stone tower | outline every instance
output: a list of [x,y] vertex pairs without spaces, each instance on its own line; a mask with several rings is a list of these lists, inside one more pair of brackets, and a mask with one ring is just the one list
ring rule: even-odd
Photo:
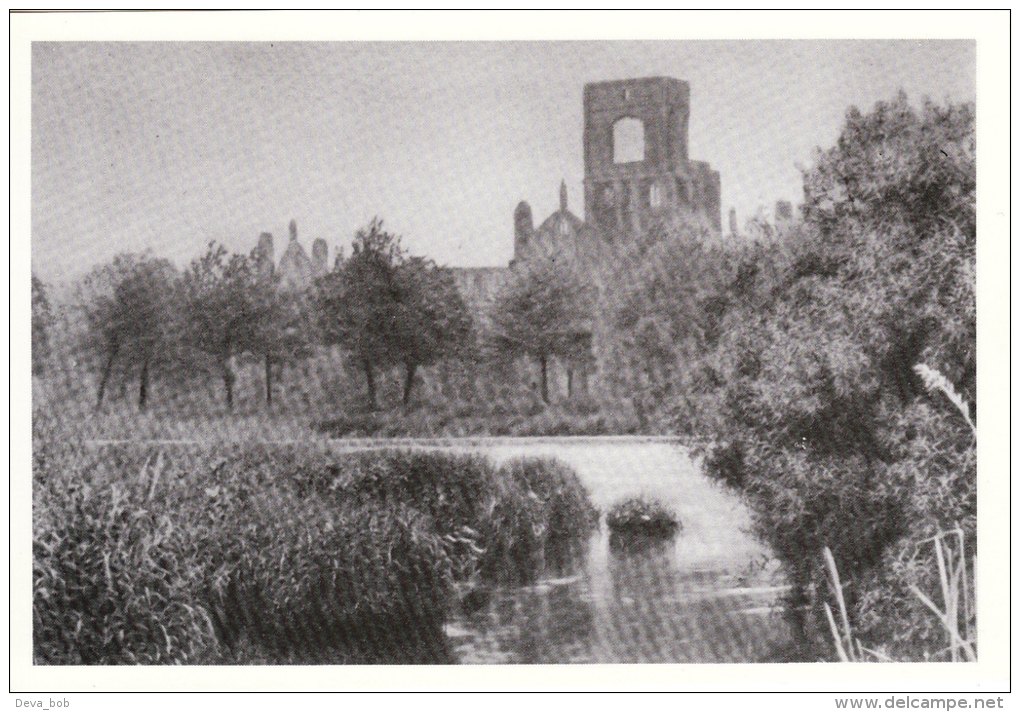
[[311,256],[312,268],[312,276],[316,278],[320,277],[327,273],[328,269],[328,245],[324,239],[319,238],[312,242],[312,252]]
[[275,262],[273,234],[266,232],[260,234],[256,250],[258,271],[261,276],[271,276],[274,270]]
[[587,84],[584,89],[585,220],[606,236],[634,234],[658,219],[683,216],[694,219],[717,233],[721,232],[721,191],[719,174],[706,163],[688,159],[688,124],[690,112],[690,91],[688,83],[672,78],[654,77]]
[[514,261],[525,259],[534,237],[534,225],[532,211],[530,206],[526,201],[521,201],[517,206],[514,212]]

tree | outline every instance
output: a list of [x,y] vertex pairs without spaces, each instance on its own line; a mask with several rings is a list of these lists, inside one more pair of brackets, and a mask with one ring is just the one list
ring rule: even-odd
[[924,390],[912,367],[920,360],[938,364],[972,403],[976,396],[974,259],[976,247],[976,191],[974,105],[967,103],[939,105],[927,100],[915,111],[902,92],[892,101],[878,103],[868,115],[851,107],[836,147],[817,154],[815,165],[805,172],[805,219],[818,237],[801,251],[799,268],[804,274],[819,270],[851,275],[860,287],[854,290],[854,310],[872,330],[864,339],[870,343],[869,356],[882,364],[886,383],[905,403]]
[[41,374],[45,369],[44,365],[50,353],[50,337],[52,326],[53,316],[45,284],[32,273],[31,279],[32,325],[32,374]]
[[377,408],[375,371],[398,364],[404,366],[403,402],[409,403],[415,375],[418,369],[456,351],[470,334],[470,319],[450,273],[424,258],[409,256],[402,248],[398,237],[384,230],[382,221],[377,218],[356,234],[349,259],[338,259],[334,270],[320,279],[317,286],[317,302],[321,330],[325,344],[338,344],[349,352],[364,372],[369,408]]
[[541,376],[541,395],[544,403],[549,403],[548,370],[550,360],[555,357],[576,358],[579,349],[590,343],[591,319],[590,305],[593,301],[570,268],[552,257],[534,259],[516,268],[494,303],[491,315],[492,343],[498,353],[514,358],[522,356],[535,359],[539,365]]
[[247,255],[229,254],[224,247],[211,242],[205,254],[192,262],[183,279],[184,307],[187,329],[187,342],[193,349],[211,358],[222,379],[227,409],[233,409],[235,380],[234,362],[237,357],[253,350],[261,334],[260,327],[261,304],[258,297],[259,273],[257,260]]
[[176,349],[176,310],[178,290],[176,269],[168,261],[147,255],[121,254],[110,263],[94,270],[85,280],[87,300],[84,305],[88,346],[99,356],[101,373],[97,396],[97,407],[101,406],[115,366],[119,360],[127,369],[136,368],[138,382],[138,404],[143,410],[148,404],[151,381],[155,370],[171,361]]
[[784,562],[799,604],[812,603],[819,613],[826,585],[821,556],[823,547],[830,547],[844,582],[851,618],[865,640],[883,640],[914,656],[942,634],[909,589],[926,589],[935,566],[905,565],[916,542],[960,524],[968,540],[968,561],[972,555],[976,510],[973,435],[967,423],[928,393],[913,367],[922,362],[948,376],[953,389],[973,404],[975,325],[974,106],[925,104],[915,110],[902,95],[865,113],[851,108],[836,147],[820,153],[804,177],[803,229],[787,241],[778,281],[749,275],[743,288],[753,296],[726,312],[716,356],[722,388],[718,428],[702,434],[715,444],[707,461],[710,471],[743,489],[754,508],[754,528]]
[[701,386],[701,357],[712,350],[720,335],[720,325],[728,304],[725,287],[735,268],[737,251],[712,244],[705,228],[689,222],[674,221],[669,224],[654,225],[636,239],[610,245],[611,255],[599,268],[597,276],[603,286],[600,292],[600,357],[608,380],[615,390],[631,399],[644,428],[652,417],[663,417],[666,407],[683,408],[676,401]]
[[313,326],[306,292],[285,288],[281,285],[279,277],[270,270],[259,270],[253,288],[252,301],[254,318],[249,346],[251,354],[263,363],[264,373],[265,399],[268,407],[273,403],[273,371],[289,363],[293,363],[310,355],[310,346],[313,336]]
[[472,330],[471,317],[449,270],[439,267],[429,259],[412,257],[397,266],[398,295],[394,321],[395,351],[404,368],[403,404],[408,406],[417,369],[432,365],[441,359],[459,353],[470,341]]
[[397,350],[392,328],[396,320],[396,296],[398,292],[396,266],[405,257],[397,237],[383,230],[382,221],[376,218],[365,228],[358,231],[352,244],[352,255],[345,260],[338,259],[333,271],[319,279],[317,287],[317,302],[322,338],[327,345],[339,345],[350,353],[365,375],[368,406],[374,410],[377,406],[375,375],[376,369],[391,366],[398,361]]

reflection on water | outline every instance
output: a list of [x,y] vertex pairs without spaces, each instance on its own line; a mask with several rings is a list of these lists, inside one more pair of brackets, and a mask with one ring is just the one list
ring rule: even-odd
[[790,636],[777,602],[785,588],[759,544],[747,533],[748,514],[738,500],[702,475],[684,451],[674,445],[658,442],[539,441],[507,440],[457,448],[481,451],[498,461],[517,455],[554,456],[574,467],[602,512],[621,499],[639,495],[657,498],[678,513],[684,527],[673,540],[639,544],[612,539],[604,527],[590,539],[585,553],[570,564],[549,572],[534,585],[474,590],[464,597],[446,629],[454,655],[462,663],[622,663],[759,662],[787,643]]
[[[447,626],[454,653],[464,663],[534,663],[745,662],[765,659],[771,649],[783,642],[783,621],[774,604],[783,589],[766,574],[743,575],[725,567],[681,569],[676,552],[677,542],[659,542],[643,547],[612,547],[604,533],[593,538],[591,551],[572,576],[542,580],[534,586],[492,589],[479,601],[469,601]],[[608,557],[595,554],[601,548],[608,548]]]

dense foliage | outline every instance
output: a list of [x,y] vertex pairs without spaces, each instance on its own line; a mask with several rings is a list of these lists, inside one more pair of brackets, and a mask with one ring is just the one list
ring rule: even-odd
[[598,327],[598,356],[606,386],[616,397],[630,400],[643,430],[663,431],[674,425],[669,414],[682,407],[682,401],[695,392],[718,385],[699,363],[700,358],[716,346],[721,334],[721,322],[732,297],[725,291],[736,269],[734,255],[711,238],[704,228],[684,221],[657,224],[637,240],[613,245],[611,257],[603,262],[597,276],[601,284],[599,310],[607,318]]
[[826,587],[819,553],[830,546],[843,581],[853,620],[864,640],[897,656],[937,655],[945,645],[939,622],[907,590],[911,584],[930,591],[930,569],[920,563],[904,564],[919,541],[960,524],[973,555],[976,514],[973,433],[943,395],[927,393],[913,367],[922,362],[945,374],[963,397],[973,403],[975,369],[975,207],[973,107],[925,104],[917,111],[902,96],[865,114],[852,109],[836,147],[818,155],[814,166],[805,173],[804,225],[770,254],[769,277],[753,280],[751,300],[727,313],[717,352],[706,358],[722,388],[721,398],[702,401],[716,412],[698,419],[713,426],[708,470],[747,493],[755,511],[755,529],[786,565],[794,587],[794,604],[811,603],[817,613]]

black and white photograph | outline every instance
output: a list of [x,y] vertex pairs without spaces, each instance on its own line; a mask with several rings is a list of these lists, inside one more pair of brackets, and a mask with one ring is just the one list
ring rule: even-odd
[[[986,646],[986,623],[1009,615],[983,606],[984,594],[1008,601],[1008,452],[1001,440],[981,466],[1001,465],[979,511],[978,391],[1007,389],[978,367],[978,254],[989,240],[1008,250],[1008,202],[1000,235],[978,234],[979,43],[971,32],[943,38],[686,38],[682,13],[669,15],[679,39],[373,39],[213,38],[67,37],[26,42],[26,233],[11,231],[30,265],[30,361],[11,375],[29,399],[12,409],[31,427],[30,471],[11,470],[26,492],[23,571],[32,670],[186,666],[212,676],[286,668],[458,667],[611,666],[741,664],[743,669],[886,671],[888,663],[948,663],[947,671],[997,662],[1002,640]],[[981,329],[999,333],[997,359],[1008,359],[1007,326],[982,319]],[[350,15],[296,13],[298,22],[342,23]],[[172,21],[202,27],[203,13],[166,13]]]

